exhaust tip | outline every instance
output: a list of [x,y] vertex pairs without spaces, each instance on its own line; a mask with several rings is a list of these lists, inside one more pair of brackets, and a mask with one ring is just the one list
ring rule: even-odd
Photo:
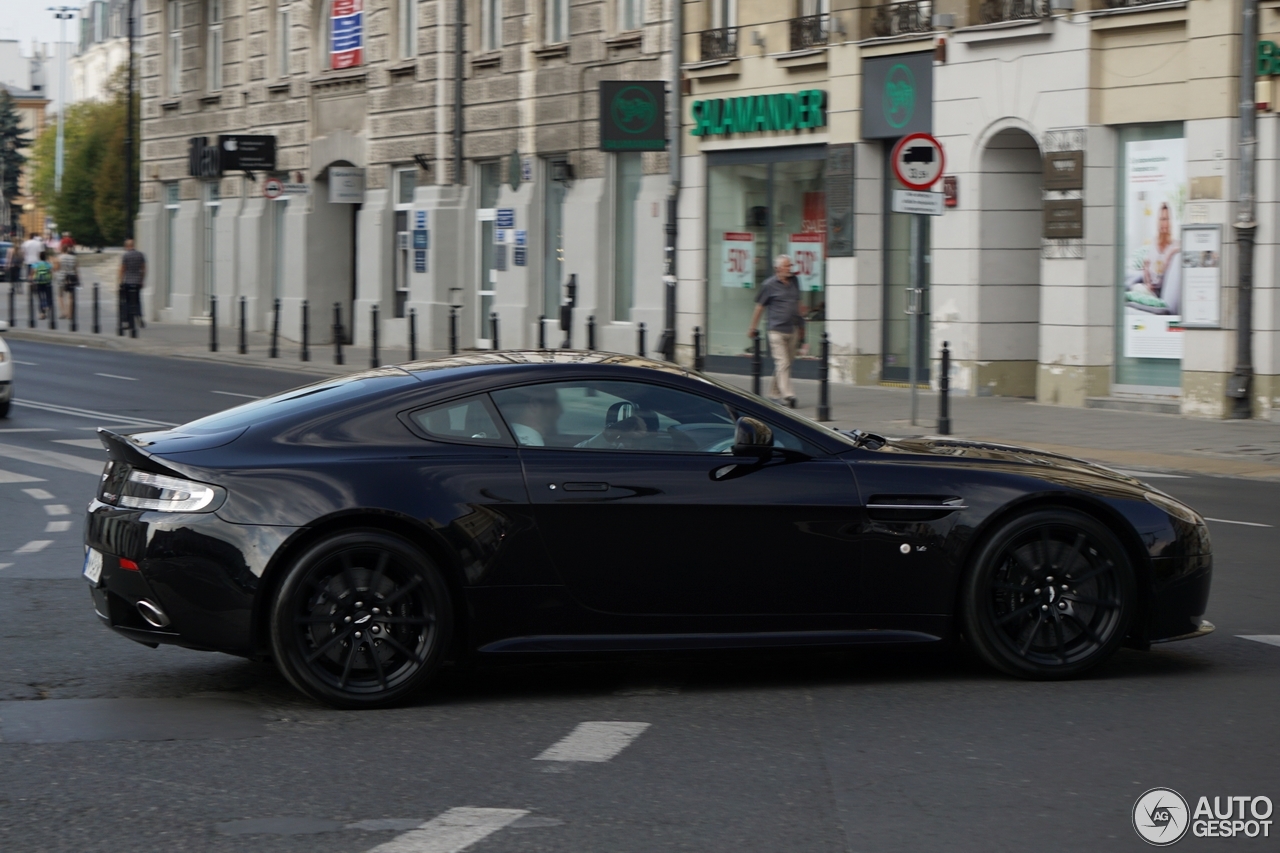
[[170,619],[157,605],[145,599],[137,601],[137,608],[141,616],[147,623],[156,628],[164,628],[170,625]]

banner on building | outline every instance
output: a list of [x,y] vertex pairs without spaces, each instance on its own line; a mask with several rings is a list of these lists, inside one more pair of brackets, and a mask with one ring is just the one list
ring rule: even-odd
[[1188,328],[1219,328],[1221,324],[1221,254],[1222,226],[1207,224],[1183,225],[1182,234],[1182,267],[1184,299],[1183,316],[1183,325]]
[[738,288],[752,288],[754,284],[755,258],[754,259],[755,235],[749,232],[725,232],[723,236],[721,283],[723,287]]
[[799,289],[803,291],[822,291],[824,283],[823,275],[824,267],[824,237],[822,233],[809,232],[789,235],[787,254],[791,257],[793,265],[793,273],[797,278]]
[[1125,358],[1181,359],[1183,355],[1182,316],[1185,290],[1183,257],[1180,238],[1187,196],[1185,139],[1134,140],[1125,144],[1125,218],[1122,251],[1123,265],[1123,349]]
[[363,0],[333,0],[331,8],[331,69],[342,69],[360,66],[363,61]]

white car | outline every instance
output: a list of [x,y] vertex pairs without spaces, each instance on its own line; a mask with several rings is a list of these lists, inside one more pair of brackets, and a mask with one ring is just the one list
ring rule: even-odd
[[[7,418],[13,394],[13,363],[11,353],[4,339],[0,336],[0,418]],[[7,331],[9,327],[8,323],[0,320],[0,332]]]

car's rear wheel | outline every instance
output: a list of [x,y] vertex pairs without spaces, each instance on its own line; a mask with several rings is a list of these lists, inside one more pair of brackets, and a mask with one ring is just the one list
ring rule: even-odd
[[344,708],[384,707],[401,701],[426,684],[439,666],[452,628],[451,603],[447,585],[429,558],[406,540],[379,530],[355,530],[331,536],[313,545],[292,564],[277,590],[271,613],[271,648],[278,667],[294,686],[321,702]]
[[1032,679],[1060,679],[1079,675],[1109,657],[1123,641],[1133,617],[1136,597],[1133,569],[1121,544],[1107,528],[1091,517],[1068,509],[1037,510],[1014,518],[995,530],[981,545],[965,577],[961,606],[961,622],[966,639],[987,663],[1009,674]]

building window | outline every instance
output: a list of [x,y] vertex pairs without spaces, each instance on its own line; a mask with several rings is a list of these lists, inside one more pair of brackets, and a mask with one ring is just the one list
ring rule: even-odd
[[412,58],[417,55],[417,0],[399,0],[399,48],[400,58],[405,59]]
[[481,42],[480,49],[484,51],[499,50],[502,46],[502,0],[481,0]]
[[290,10],[288,6],[284,6],[277,11],[277,45],[278,61],[277,72],[279,77],[287,77],[290,72],[290,29],[291,25],[290,16]]
[[217,91],[222,89],[223,83],[223,0],[209,0],[209,16],[207,45],[208,51],[208,91]]
[[168,20],[168,91],[171,96],[181,95],[182,51],[182,0],[170,0],[167,6]]
[[711,29],[718,29],[736,26],[736,0],[711,0]]
[[545,39],[547,44],[554,44],[568,41],[569,33],[569,0],[545,0]]
[[623,31],[639,30],[642,26],[643,8],[643,0],[618,0],[618,30]]
[[808,16],[830,14],[830,0],[799,0],[799,15],[803,17]]
[[623,152],[615,155],[614,228],[614,268],[613,321],[630,321],[634,298],[635,272],[636,264],[637,208],[643,175],[641,152]]

